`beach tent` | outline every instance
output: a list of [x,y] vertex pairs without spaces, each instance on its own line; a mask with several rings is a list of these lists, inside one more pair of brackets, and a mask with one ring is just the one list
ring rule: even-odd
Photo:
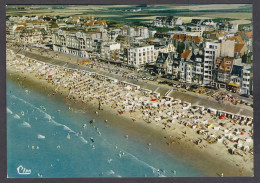
[[176,119],[180,116],[177,115],[173,115],[172,118],[174,119]]
[[218,131],[220,128],[221,127],[213,127],[215,128],[213,129]]
[[251,142],[253,140],[250,138],[246,138],[246,142]]
[[172,114],[171,110],[170,112],[169,110],[166,114],[169,116]]
[[205,125],[208,124],[208,120],[203,120],[205,121],[200,122]]
[[249,151],[249,146],[243,146],[243,150],[245,151]]
[[225,114],[224,114],[220,116],[221,121],[225,116]]
[[217,114],[217,110],[212,108],[208,108],[208,112],[211,113],[215,114],[216,115]]
[[155,108],[159,105],[157,103],[153,103],[152,106],[153,107]]

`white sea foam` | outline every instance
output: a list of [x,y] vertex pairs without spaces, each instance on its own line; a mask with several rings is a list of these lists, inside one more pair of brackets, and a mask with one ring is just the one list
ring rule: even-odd
[[63,129],[72,133],[76,133],[70,129],[70,128],[65,125],[61,125],[65,128]]
[[86,144],[88,144],[88,141],[82,137],[80,137],[81,141]]
[[[138,162],[143,165],[152,169],[153,173],[156,173],[157,172],[157,168],[154,167],[143,161],[139,159],[135,156],[132,154],[121,149],[121,151],[125,152],[126,156],[130,156],[130,157]],[[112,146],[115,146],[110,143],[105,139],[104,140],[105,142]],[[162,173],[161,176],[164,176]]]
[[116,173],[112,170],[111,170],[107,172],[107,175],[114,175]]
[[111,159],[108,159],[108,163],[111,163],[113,159],[109,158]]
[[38,134],[37,137],[39,139],[45,139],[45,136],[44,136],[40,134]]
[[135,156],[130,153],[126,152],[124,153],[129,156],[140,163],[152,169],[154,173],[157,169],[156,168],[143,161],[139,159]]
[[7,113],[12,114],[14,113],[7,107]]
[[[13,95],[10,96],[13,98],[15,98],[29,105],[33,108],[44,114],[44,117],[48,119],[49,121],[50,122],[57,126],[63,126],[64,128],[64,130],[66,130],[72,133],[76,134],[77,133],[65,125],[59,123],[52,119],[50,115],[41,109],[36,107],[30,103],[20,98]],[[126,156],[128,156],[137,161],[141,164],[152,169],[155,174],[157,171],[158,170],[154,167],[143,161],[139,159],[135,156],[130,153],[127,152],[121,149],[121,150],[125,152]],[[79,137],[83,143],[89,143],[83,137]],[[108,173],[108,175],[113,175],[116,173],[112,170],[111,169]],[[20,119],[20,115],[19,117],[17,114],[13,117],[19,119]],[[113,146],[114,146],[105,139],[104,139],[107,143]],[[160,176],[164,176],[162,173]]]
[[22,126],[27,128],[31,128],[31,126],[28,122],[24,122],[23,121]]
[[20,119],[20,116],[16,114],[14,116],[15,119]]
[[[37,110],[43,114],[44,114],[44,117],[48,119],[50,123],[51,123],[57,126],[62,126],[64,129],[65,130],[76,135],[76,132],[71,129],[67,126],[59,123],[52,119],[52,117],[47,113],[43,110],[39,108],[24,100],[20,98],[13,95],[11,95],[11,97],[19,100],[27,104],[33,108]],[[86,144],[88,143],[88,141],[82,137],[80,137],[81,141]],[[20,120],[20,117],[19,118]]]

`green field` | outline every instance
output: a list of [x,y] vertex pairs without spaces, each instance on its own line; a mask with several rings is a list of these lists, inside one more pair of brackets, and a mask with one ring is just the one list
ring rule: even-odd
[[[145,23],[150,22],[154,19],[155,16],[177,16],[184,17],[188,23],[191,18],[197,18],[195,17],[204,18],[211,18],[217,21],[222,19],[233,20],[243,20],[252,21],[252,5],[242,4],[227,4],[223,5],[219,4],[213,5],[149,5],[146,7],[142,7],[142,12],[125,12],[125,10],[131,9],[135,9],[140,8],[134,5],[88,5],[90,6],[84,5],[39,5],[29,6],[31,5],[23,6],[11,5],[7,6],[6,15],[9,16],[29,16],[36,15],[41,16],[45,15],[54,16],[58,15],[63,16],[90,16],[99,17],[111,21],[128,23],[137,22],[141,22]],[[25,8],[27,9],[20,9]]]

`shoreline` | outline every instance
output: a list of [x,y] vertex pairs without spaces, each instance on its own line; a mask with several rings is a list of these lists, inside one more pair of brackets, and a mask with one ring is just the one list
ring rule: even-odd
[[[98,109],[97,103],[83,104],[79,102],[75,104],[70,100],[64,99],[65,93],[60,93],[58,92],[54,95],[72,104],[73,107],[80,109],[84,106],[83,111],[88,109],[87,113],[96,118],[104,119],[108,119],[110,125],[120,130],[130,132],[135,135],[139,138],[142,137],[143,141],[151,140],[156,148],[162,148],[166,153],[171,155],[172,152],[183,160],[193,165],[204,172],[210,176],[218,176],[217,173],[225,172],[224,176],[253,176],[253,171],[247,168],[243,173],[239,172],[241,167],[236,166],[229,161],[227,161],[230,157],[226,158],[228,159],[223,158],[227,152],[226,153],[222,152],[218,156],[212,154],[213,150],[209,148],[200,149],[191,142],[187,142],[187,139],[175,139],[176,143],[168,146],[166,143],[170,138],[163,138],[168,136],[173,133],[175,137],[182,136],[182,134],[178,134],[172,132],[168,132],[160,129],[156,125],[152,125],[148,124],[143,121],[134,122],[127,116],[119,115],[116,111],[109,108],[104,107],[104,111],[99,111],[98,117],[95,113]],[[7,74],[9,78],[10,73],[14,81],[17,82],[17,77],[24,78],[22,83],[26,83],[33,89],[39,90],[45,93],[51,92],[56,88],[45,80],[39,80],[35,78],[31,78],[29,73],[17,73],[7,68]],[[146,132],[150,135],[144,135],[143,132]],[[42,86],[46,87],[43,91],[42,90]],[[122,120],[124,125],[119,125],[123,123]],[[227,156],[233,156],[231,155],[226,155]]]

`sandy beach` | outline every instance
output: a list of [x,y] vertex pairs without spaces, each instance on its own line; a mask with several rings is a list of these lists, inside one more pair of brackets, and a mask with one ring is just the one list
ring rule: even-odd
[[224,176],[253,176],[253,140],[252,138],[253,131],[252,118],[242,119],[228,118],[227,114],[222,120],[213,111],[210,113],[202,108],[204,106],[190,106],[187,102],[156,95],[156,93],[152,95],[147,91],[143,91],[137,86],[130,83],[120,84],[112,78],[103,78],[99,75],[84,73],[78,71],[64,70],[64,68],[45,65],[37,61],[33,61],[25,58],[21,58],[7,51],[7,76],[16,81],[29,86],[33,89],[43,92],[51,97],[58,96],[68,104],[71,104],[71,110],[78,110],[89,113],[95,118],[106,120],[109,126],[116,128],[127,134],[143,140],[152,147],[162,149],[168,153],[177,155],[182,159],[197,167],[211,176],[219,176],[223,173]]

